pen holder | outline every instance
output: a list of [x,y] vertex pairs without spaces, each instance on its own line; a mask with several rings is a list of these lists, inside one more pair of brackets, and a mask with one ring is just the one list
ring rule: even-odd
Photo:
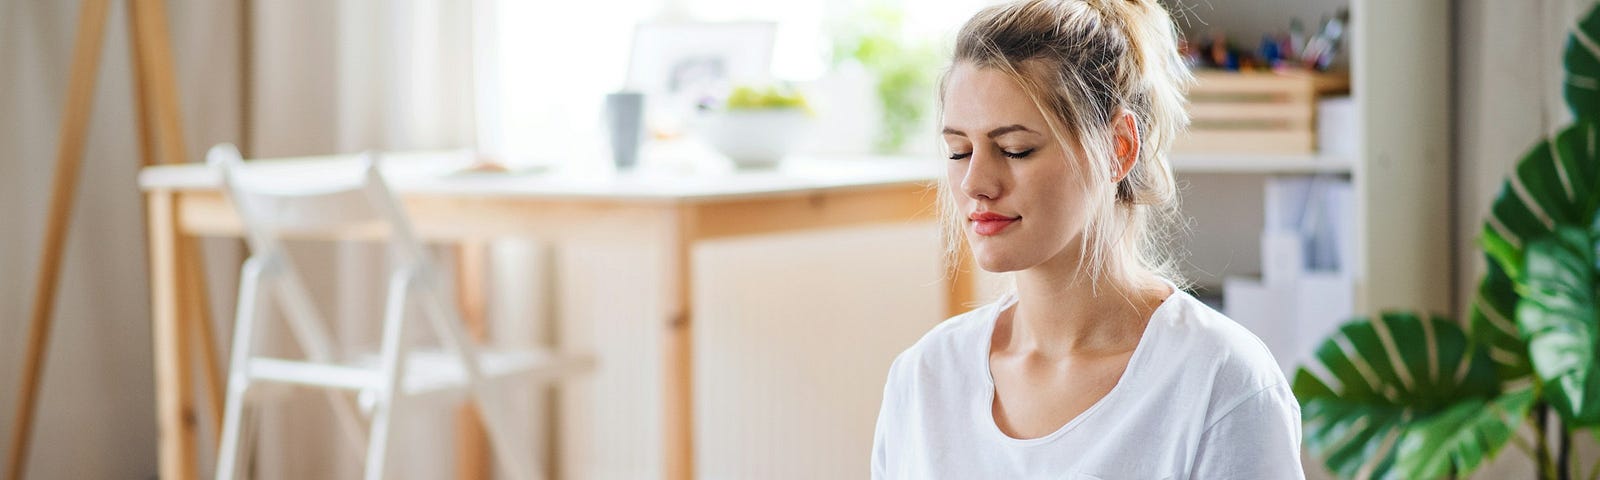
[[618,170],[630,170],[637,165],[644,134],[644,94],[636,92],[617,92],[606,95],[605,106],[605,119],[613,160]]

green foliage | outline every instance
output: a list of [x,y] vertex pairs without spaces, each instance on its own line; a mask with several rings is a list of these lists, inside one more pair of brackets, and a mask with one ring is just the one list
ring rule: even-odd
[[1471,397],[1455,403],[1444,411],[1411,425],[1400,441],[1397,470],[1404,473],[1401,478],[1444,478],[1456,472],[1471,472],[1479,467],[1512,439],[1528,414],[1536,397],[1534,389],[1527,388],[1486,400],[1480,397]]
[[[1526,412],[1526,402],[1497,402],[1498,382],[1492,362],[1482,350],[1475,348],[1457,324],[1441,317],[1426,318],[1405,312],[1387,312],[1373,319],[1354,319],[1320,345],[1310,367],[1297,370],[1292,387],[1301,404],[1306,427],[1306,446],[1341,478],[1431,478],[1439,463],[1476,465],[1495,454],[1510,438],[1495,432],[1516,430]],[[1511,416],[1477,415],[1460,410],[1463,403],[1490,404],[1511,411]]]
[[1491,215],[1483,227],[1481,241],[1486,252],[1501,266],[1511,279],[1519,281],[1522,277],[1524,246],[1533,240],[1550,234],[1560,225],[1588,226],[1600,205],[1600,156],[1595,156],[1597,125],[1592,119],[1580,119],[1554,136],[1541,142],[1519,160],[1512,176],[1508,178],[1491,207]]
[[1594,229],[1561,225],[1552,235],[1535,239],[1527,248],[1525,260],[1526,270],[1521,286],[1523,298],[1518,305],[1517,316],[1535,371],[1545,387],[1546,398],[1570,426],[1592,426],[1600,424],[1600,350],[1600,320],[1596,308],[1600,298],[1599,266],[1596,262],[1596,249],[1600,249],[1600,223],[1594,223]]
[[1565,98],[1574,116],[1580,118],[1600,118],[1600,37],[1595,34],[1600,31],[1600,10],[1593,10],[1578,23],[1577,27],[1569,36],[1563,59],[1566,72],[1564,87]]
[[1496,365],[1496,371],[1503,384],[1516,382],[1528,377],[1532,371],[1527,352],[1528,347],[1518,329],[1515,312],[1520,298],[1512,281],[1502,268],[1486,254],[1487,272],[1480,282],[1475,300],[1471,306],[1469,317],[1469,336],[1483,348]]
[[[1545,388],[1544,396],[1567,423],[1574,426],[1600,425],[1600,359],[1595,356],[1600,334],[1600,318],[1595,318],[1596,272],[1593,260],[1595,248],[1600,248],[1600,235],[1590,233],[1600,208],[1600,156],[1595,156],[1597,127],[1592,119],[1580,118],[1576,123],[1536,145],[1518,163],[1491,208],[1491,216],[1484,224],[1481,241],[1492,263],[1477,303],[1498,313],[1513,312],[1523,350],[1502,350],[1500,357],[1510,360],[1519,354]],[[1505,345],[1506,340],[1485,334],[1483,343]]]
[[921,120],[929,113],[940,56],[930,42],[905,40],[901,10],[879,3],[875,3],[854,16],[848,24],[837,27],[834,42],[834,61],[835,65],[852,60],[858,62],[868,71],[876,76],[875,90],[882,113],[882,136],[878,138],[875,147],[880,152],[897,152],[914,133]]
[[[1398,332],[1382,350],[1373,346],[1366,320],[1353,320],[1318,350],[1319,365],[1337,378],[1340,389],[1330,388],[1304,368],[1296,375],[1295,386],[1308,422],[1308,445],[1342,478],[1371,473],[1376,477],[1427,478],[1470,474],[1509,441],[1517,441],[1515,431],[1531,411],[1542,411],[1547,404],[1560,416],[1559,430],[1600,426],[1600,155],[1600,44],[1600,8],[1594,8],[1579,22],[1567,41],[1565,96],[1576,121],[1523,155],[1501,189],[1482,228],[1480,242],[1489,264],[1470,311],[1471,340],[1462,354],[1462,384],[1433,385],[1454,398],[1442,400],[1435,395],[1414,395],[1402,376],[1385,375],[1385,362],[1414,375],[1415,350],[1423,349],[1430,360],[1443,351],[1456,352],[1456,333],[1434,323],[1437,340],[1404,339]],[[1544,445],[1544,422],[1534,422],[1539,475],[1550,478],[1570,471],[1565,454],[1552,459]],[[1509,393],[1496,393],[1500,385],[1528,385]],[[1397,450],[1375,438],[1399,438]],[[1490,383],[1484,383],[1480,370],[1489,372]]]
[[790,88],[783,88],[772,86],[761,88],[750,86],[738,86],[731,91],[726,102],[726,109],[731,110],[793,109],[809,110],[810,108],[803,94]]

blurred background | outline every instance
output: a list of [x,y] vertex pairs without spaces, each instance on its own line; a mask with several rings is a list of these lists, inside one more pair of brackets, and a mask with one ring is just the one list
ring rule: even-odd
[[[545,1],[497,0],[165,0],[184,157],[198,162],[214,143],[233,142],[250,158],[417,151],[461,152],[507,185],[548,174],[607,179],[639,175],[675,184],[756,182],[833,168],[891,165],[930,181],[943,173],[935,120],[935,88],[960,25],[989,0],[653,0]],[[1165,0],[1184,36],[1185,58],[1200,74],[1190,97],[1195,129],[1173,152],[1189,229],[1172,240],[1200,297],[1258,333],[1290,373],[1350,316],[1401,307],[1467,319],[1486,265],[1477,238],[1502,181],[1528,148],[1573,120],[1563,101],[1563,53],[1569,33],[1593,4],[1586,0],[1385,2],[1377,0]],[[882,224],[712,240],[693,246],[693,461],[695,478],[864,478],[884,376],[893,356],[946,316],[951,289],[936,221],[923,216]],[[110,1],[51,336],[47,347],[25,478],[157,478],[157,401],[146,234],[128,1]],[[493,336],[594,353],[596,369],[572,379],[518,390],[518,425],[551,478],[659,478],[667,475],[660,322],[639,320],[661,310],[665,254],[647,238],[614,235],[564,242],[527,238],[496,238],[488,247],[485,317]],[[14,426],[32,310],[81,2],[0,0],[0,426]],[[264,410],[252,478],[356,478],[362,452],[334,439],[330,409],[314,395],[293,392]],[[370,317],[382,305],[382,251],[369,242],[292,243],[334,333],[345,343],[377,331]],[[453,403],[419,405],[402,420],[393,472],[403,478],[459,477],[463,462],[484,462],[463,443]],[[249,252],[238,238],[208,237],[201,242],[215,347],[226,357],[240,265]],[[613,138],[620,114],[605,107],[616,92],[642,93],[637,166],[618,166]],[[1534,478],[1526,455],[1507,454],[1487,466],[1480,478]],[[216,429],[201,420],[197,471],[210,473]],[[967,295],[983,302],[1001,291],[1005,279],[982,274]],[[1584,466],[1594,461],[1593,439],[1580,434],[1575,449]],[[1310,453],[1304,462],[1314,479],[1329,475]],[[761,111],[788,112],[776,120],[739,116]]]

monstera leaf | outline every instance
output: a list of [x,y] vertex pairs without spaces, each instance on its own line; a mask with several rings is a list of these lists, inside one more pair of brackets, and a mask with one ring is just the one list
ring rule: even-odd
[[1472,303],[1472,313],[1467,324],[1469,335],[1494,361],[1494,369],[1503,383],[1519,381],[1534,372],[1528,360],[1528,344],[1522,341],[1522,334],[1517,329],[1517,302],[1522,300],[1522,296],[1518,296],[1517,289],[1498,263],[1491,257],[1488,261],[1488,271],[1478,283],[1478,295]]
[[1496,261],[1491,258],[1487,262],[1487,272],[1480,282],[1475,300],[1471,306],[1469,322],[1469,337],[1483,347],[1496,366],[1496,370],[1503,384],[1518,381],[1532,374],[1527,352],[1527,344],[1523,341],[1516,322],[1516,309],[1520,298],[1512,281]]
[[[1546,386],[1545,394],[1565,420],[1576,426],[1600,425],[1600,405],[1588,405],[1600,401],[1600,385],[1589,387],[1590,378],[1600,373],[1600,357],[1575,357],[1571,345],[1595,346],[1600,340],[1600,322],[1594,315],[1558,319],[1553,315],[1582,314],[1581,310],[1567,309],[1574,296],[1558,298],[1545,293],[1530,299],[1530,294],[1555,288],[1554,282],[1577,282],[1594,286],[1595,269],[1555,279],[1550,255],[1562,250],[1581,250],[1578,245],[1556,248],[1563,243],[1585,242],[1579,237],[1554,240],[1557,230],[1590,230],[1600,206],[1600,159],[1594,152],[1600,144],[1597,122],[1580,119],[1526,153],[1494,202],[1482,236],[1483,248],[1491,259],[1490,271],[1480,286],[1472,320],[1473,337],[1490,348],[1491,358],[1505,369],[1502,378],[1525,373],[1516,357],[1524,354],[1532,370]],[[1507,312],[1514,315],[1518,333],[1527,349],[1517,350],[1505,336],[1504,322]],[[1595,235],[1587,235],[1587,251],[1595,251]],[[1595,304],[1593,288],[1584,304]],[[1550,346],[1563,346],[1556,353],[1543,349]],[[1536,265],[1542,278],[1531,278]],[[1540,282],[1548,286],[1532,286],[1529,282]],[[1542,251],[1536,259],[1533,250]]]
[[1409,429],[1401,441],[1397,470],[1404,472],[1403,478],[1442,478],[1456,473],[1473,471],[1510,440],[1527,415],[1535,399],[1535,391],[1530,387],[1503,395],[1493,399],[1470,398],[1460,402],[1440,413],[1418,423]]
[[1513,175],[1507,179],[1492,207],[1482,233],[1482,242],[1487,253],[1498,262],[1512,280],[1521,280],[1525,242],[1551,234],[1558,225],[1589,226],[1600,203],[1600,159],[1595,154],[1597,130],[1595,121],[1581,120],[1560,132],[1554,137],[1541,142],[1520,160]]
[[1598,310],[1600,265],[1596,261],[1600,244],[1600,216],[1588,229],[1561,225],[1552,235],[1539,238],[1529,245],[1526,252],[1525,273],[1517,313],[1523,336],[1528,339],[1529,350],[1535,371],[1544,382],[1548,401],[1573,426],[1592,426],[1600,423],[1600,347],[1600,314]]
[[1590,119],[1600,118],[1600,41],[1600,7],[1592,10],[1578,23],[1577,27],[1569,36],[1564,55],[1564,65],[1567,73],[1564,91],[1567,102],[1575,117]]
[[1436,476],[1440,464],[1466,469],[1478,465],[1495,454],[1506,442],[1525,416],[1528,402],[1517,398],[1497,399],[1499,384],[1493,364],[1484,351],[1476,347],[1456,323],[1439,317],[1426,318],[1403,312],[1387,312],[1374,319],[1359,318],[1348,323],[1317,348],[1313,361],[1296,372],[1292,388],[1302,407],[1307,434],[1305,444],[1340,478],[1428,478]]

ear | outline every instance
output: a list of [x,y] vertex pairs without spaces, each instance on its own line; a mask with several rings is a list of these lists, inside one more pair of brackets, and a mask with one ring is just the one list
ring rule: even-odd
[[1115,151],[1115,160],[1112,171],[1112,182],[1117,183],[1122,181],[1133,169],[1139,157],[1139,150],[1140,142],[1135,115],[1124,108],[1113,122],[1113,131]]

